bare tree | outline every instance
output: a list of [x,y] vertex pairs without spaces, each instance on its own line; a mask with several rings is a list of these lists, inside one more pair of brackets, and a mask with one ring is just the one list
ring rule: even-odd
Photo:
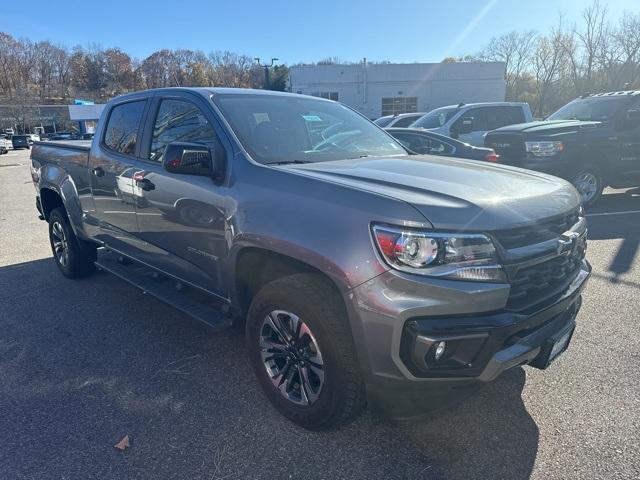
[[522,89],[521,82],[525,73],[529,69],[536,44],[537,34],[532,30],[521,32],[513,31],[497,37],[493,37],[484,51],[478,56],[484,60],[505,62],[506,80],[507,98],[515,100],[519,98]]

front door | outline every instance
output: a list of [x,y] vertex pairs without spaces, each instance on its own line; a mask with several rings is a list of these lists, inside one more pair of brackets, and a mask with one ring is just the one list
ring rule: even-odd
[[485,108],[471,108],[463,114],[457,119],[452,127],[452,131],[459,131],[461,126],[464,121],[472,121],[472,131],[468,133],[462,133],[458,134],[457,139],[465,143],[477,146],[484,146],[484,136],[487,131],[487,117]]
[[227,245],[225,241],[225,187],[206,176],[169,173],[162,164],[165,147],[172,142],[187,142],[204,144],[214,151],[225,151],[220,138],[213,125],[215,121],[206,106],[198,99],[187,94],[155,99],[153,124],[149,146],[134,175],[134,185],[143,190],[136,205],[139,236],[146,243],[145,261],[159,269],[223,297],[227,296],[222,280],[221,263],[227,255]]
[[101,141],[92,149],[90,157],[89,174],[95,209],[95,219],[98,229],[97,238],[112,247],[126,253],[134,253],[136,246],[136,236],[138,232],[135,205],[140,199],[132,180],[133,176],[141,124],[147,100],[143,99],[115,105],[110,111]]

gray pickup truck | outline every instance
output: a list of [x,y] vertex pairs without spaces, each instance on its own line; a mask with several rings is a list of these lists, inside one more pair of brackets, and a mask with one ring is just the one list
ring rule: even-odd
[[548,175],[516,168],[443,157],[410,155],[390,135],[353,110],[333,101],[285,93],[217,88],[180,88],[145,91],[118,97],[107,104],[92,142],[37,142],[31,152],[31,169],[40,217],[48,222],[53,257],[62,274],[71,278],[88,276],[96,267],[112,273],[215,328],[234,325],[245,330],[248,355],[267,397],[284,416],[309,429],[326,429],[353,419],[369,401],[397,417],[409,417],[496,378],[501,372],[521,364],[544,369],[569,346],[590,267],[585,258],[586,224],[578,193],[568,182]]

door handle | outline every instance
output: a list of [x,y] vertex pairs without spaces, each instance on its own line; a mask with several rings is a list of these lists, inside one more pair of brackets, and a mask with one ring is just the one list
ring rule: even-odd
[[102,177],[105,175],[105,171],[100,167],[97,167],[92,170],[93,175],[97,177]]

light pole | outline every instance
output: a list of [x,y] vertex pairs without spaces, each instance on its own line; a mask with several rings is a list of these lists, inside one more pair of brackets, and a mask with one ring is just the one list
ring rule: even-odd
[[270,82],[269,79],[269,68],[273,67],[274,63],[280,59],[273,57],[269,65],[265,64],[263,65],[258,57],[253,58],[256,62],[258,66],[260,66],[264,67],[264,83],[263,88],[265,89],[269,89]]

